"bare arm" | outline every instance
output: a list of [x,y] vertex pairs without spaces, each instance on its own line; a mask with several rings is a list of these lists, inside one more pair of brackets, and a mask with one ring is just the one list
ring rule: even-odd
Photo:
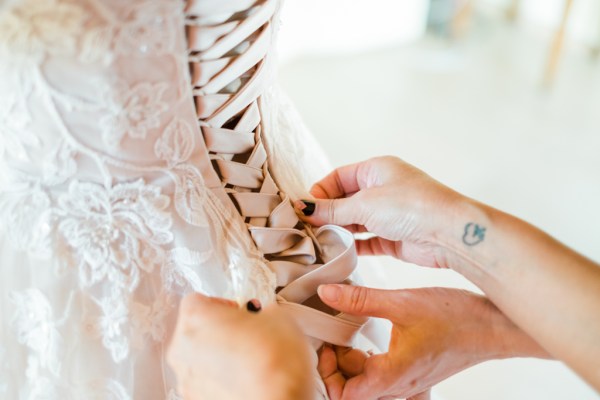
[[600,388],[600,267],[533,226],[515,217],[476,202],[466,199],[458,204],[452,225],[439,239],[449,267],[459,272],[480,287],[501,310],[552,354],[569,365],[596,388]]
[[467,198],[436,181],[418,169],[394,157],[383,157],[339,168],[314,186],[312,192],[315,197],[307,205],[298,202],[298,208],[306,214],[306,220],[317,225],[328,223],[346,226],[351,230],[372,232],[376,237],[356,242],[359,253],[365,255],[386,254],[423,266],[454,269],[479,286],[498,307],[503,312],[553,356],[565,362],[600,391],[600,274],[600,266],[563,245],[538,229],[517,218]]
[[387,353],[368,356],[359,350],[337,347],[333,349],[324,348],[320,355],[319,370],[332,400],[391,398],[406,398],[410,400],[427,400],[430,387],[462,370],[488,360],[515,357],[550,357],[539,345],[513,323],[485,297],[459,289],[437,288],[428,288],[397,290],[382,290],[346,285],[325,285],[319,288],[319,294],[326,304],[347,314],[373,316],[388,319],[392,324],[391,339]]

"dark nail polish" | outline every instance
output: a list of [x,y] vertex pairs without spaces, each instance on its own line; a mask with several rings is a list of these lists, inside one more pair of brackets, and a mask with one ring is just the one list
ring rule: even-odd
[[314,213],[315,209],[315,203],[310,201],[302,200],[302,202],[306,207],[301,210],[304,215],[306,216],[310,216]]
[[254,299],[247,302],[247,310],[251,312],[258,312],[261,310],[261,306],[259,301],[255,299]]

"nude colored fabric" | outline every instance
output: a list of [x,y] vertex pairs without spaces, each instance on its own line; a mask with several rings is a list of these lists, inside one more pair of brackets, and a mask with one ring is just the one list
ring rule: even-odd
[[[308,335],[318,339],[349,347],[364,320],[340,316],[335,318],[316,310],[306,310],[305,306],[298,305],[315,295],[319,284],[343,282],[353,273],[357,262],[353,236],[342,228],[327,226],[314,231],[300,222],[287,195],[281,191],[271,176],[267,153],[262,142],[261,106],[258,101],[268,83],[271,60],[268,56],[273,20],[277,6],[277,0],[257,2],[248,7],[246,2],[240,2],[238,9],[229,4],[228,9],[244,16],[238,20],[227,19],[218,24],[204,23],[215,16],[209,12],[221,8],[222,2],[215,0],[212,8],[209,0],[196,0],[188,3],[188,46],[193,57],[191,64],[197,113],[211,159],[231,200],[247,223],[253,241],[269,261],[270,266],[277,276],[278,285],[283,287],[278,293],[278,301],[299,323]],[[211,65],[207,71],[202,65]],[[204,7],[198,7],[198,3],[204,3]],[[220,62],[224,56],[227,62]],[[236,89],[228,89],[232,84]]]

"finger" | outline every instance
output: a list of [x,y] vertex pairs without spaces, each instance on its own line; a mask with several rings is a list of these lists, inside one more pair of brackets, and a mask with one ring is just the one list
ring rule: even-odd
[[342,400],[361,399],[367,400],[372,399],[378,399],[385,394],[386,377],[390,378],[385,369],[386,359],[385,355],[377,355],[371,357],[366,360],[363,373],[349,379],[345,384],[343,393]]
[[355,241],[358,254],[363,256],[386,255],[392,256],[398,258],[399,254],[398,248],[402,246],[401,242],[385,239],[378,237],[368,238],[370,239],[358,240]]
[[431,400],[431,390],[429,389],[425,391],[414,396],[408,398],[405,400]]
[[348,347],[335,346],[334,348],[337,360],[338,369],[348,377],[353,377],[362,373],[364,369],[365,361],[369,358],[368,354],[361,350]]
[[360,316],[370,316],[384,318],[391,317],[394,313],[393,291],[374,289],[364,287],[336,284],[331,285],[320,285],[318,289],[319,296],[326,304],[335,309],[348,314]]
[[304,215],[302,219],[313,225],[320,226],[327,224],[332,224],[341,226],[354,225],[352,224],[364,225],[362,214],[363,204],[357,196],[339,199],[323,199],[305,200],[296,204],[299,209]]
[[365,226],[364,225],[356,224],[353,224],[349,225],[343,226],[344,228],[352,233],[364,233],[369,232]]
[[344,197],[349,194],[359,191],[361,187],[361,182],[359,182],[359,173],[362,163],[357,163],[338,168],[321,180],[314,184],[310,191],[310,192],[315,198],[322,199],[334,199]]
[[328,346],[324,346],[321,350],[319,356],[319,360],[317,369],[326,387],[329,396],[331,400],[337,400],[341,399],[346,380],[338,369],[337,366],[337,362],[335,353],[332,348]]

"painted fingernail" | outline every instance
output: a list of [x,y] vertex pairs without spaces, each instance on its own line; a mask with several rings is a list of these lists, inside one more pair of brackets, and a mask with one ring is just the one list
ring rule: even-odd
[[262,307],[261,306],[260,301],[256,299],[254,299],[247,302],[247,310],[251,312],[255,312],[255,313],[260,311]]
[[302,203],[304,207],[300,208],[300,210],[305,216],[309,216],[313,215],[316,206],[314,202],[306,200],[301,200],[300,202]]
[[338,302],[341,295],[341,288],[337,285],[320,285],[318,288],[318,294],[320,298],[329,302],[332,303]]

